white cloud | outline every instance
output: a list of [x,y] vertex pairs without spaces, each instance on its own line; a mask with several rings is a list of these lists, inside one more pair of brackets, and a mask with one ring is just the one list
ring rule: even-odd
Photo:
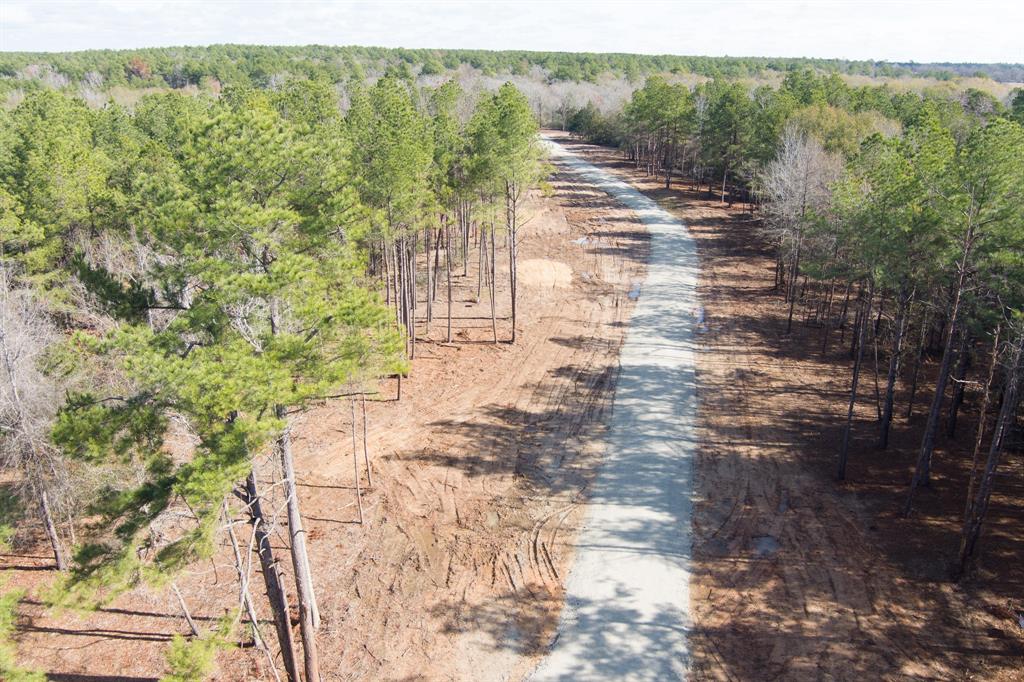
[[69,0],[1,0],[0,5],[0,50],[62,50],[226,43],[363,45],[656,53],[707,55],[799,56],[928,61],[983,61],[1024,62],[1024,3],[984,1],[969,3],[942,1],[821,0],[813,1],[690,0],[684,2],[540,1],[471,2],[467,0],[363,2],[249,0],[182,0],[175,2],[132,0],[73,1]]

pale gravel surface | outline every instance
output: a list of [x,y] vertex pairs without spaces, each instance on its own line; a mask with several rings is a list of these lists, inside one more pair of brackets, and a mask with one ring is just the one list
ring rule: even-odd
[[586,521],[576,540],[576,559],[566,584],[566,602],[551,650],[531,676],[530,680],[684,680],[689,658],[687,642],[691,541],[692,477],[695,442],[696,394],[694,362],[695,336],[704,317],[696,295],[699,263],[696,248],[684,225],[633,187],[585,161],[548,139],[552,161],[579,174],[584,179],[636,212],[650,233],[651,244],[647,278],[640,287],[639,298],[620,356],[621,369],[616,386],[605,461],[590,493]]

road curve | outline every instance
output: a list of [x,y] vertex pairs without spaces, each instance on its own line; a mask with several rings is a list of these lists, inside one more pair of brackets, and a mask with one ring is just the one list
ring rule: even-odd
[[633,187],[585,161],[551,139],[546,139],[553,161],[635,211],[650,232],[651,244],[647,278],[642,287],[620,355],[621,370],[616,385],[605,458],[590,495],[584,525],[577,538],[575,562],[566,583],[566,601],[552,648],[529,678],[535,682],[579,680],[685,680],[689,657],[687,642],[691,543],[692,473],[696,439],[694,432],[696,408],[694,338],[704,316],[695,294],[699,264],[695,244],[683,224]]

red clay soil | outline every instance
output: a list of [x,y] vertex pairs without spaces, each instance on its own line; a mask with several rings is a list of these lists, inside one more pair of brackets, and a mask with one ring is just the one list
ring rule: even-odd
[[692,674],[698,680],[842,679],[1023,680],[1024,638],[1017,614],[1024,609],[1021,527],[1022,473],[1020,453],[1010,456],[995,492],[978,575],[960,587],[947,580],[949,562],[956,552],[976,413],[962,413],[956,441],[943,440],[935,454],[935,483],[922,493],[910,520],[900,515],[920,439],[933,374],[923,377],[915,417],[906,421],[907,391],[900,392],[891,448],[884,452],[873,449],[877,433],[872,363],[861,386],[847,483],[838,484],[833,476],[849,394],[849,334],[834,333],[826,354],[821,354],[822,328],[809,322],[812,311],[798,308],[793,333],[785,334],[787,307],[774,285],[774,256],[761,239],[753,216],[679,182],[669,191],[607,149],[576,145],[592,162],[616,170],[687,222],[701,255],[700,293],[708,326],[698,358],[702,447],[697,465],[691,605],[694,622]]
[[[478,301],[475,250],[466,277],[456,268],[453,343],[445,343],[445,281],[440,282],[433,321],[427,331],[423,255],[420,264],[419,340],[411,376],[402,382],[402,399],[395,400],[396,382],[387,380],[367,404],[373,484],[360,472],[364,523],[357,524],[349,402],[337,400],[298,417],[295,428],[298,481],[322,618],[318,639],[324,680],[500,679],[524,675],[552,637],[562,601],[561,583],[571,560],[571,542],[586,489],[600,456],[601,431],[617,369],[617,356],[632,308],[627,292],[644,274],[648,238],[641,223],[599,191],[563,174],[551,178],[551,193],[530,198],[520,251],[518,342],[510,344],[506,251],[498,253],[498,344],[493,343],[486,285]],[[38,589],[53,578],[43,544],[29,543],[0,562],[12,585],[30,588],[18,627],[19,660],[60,680],[149,680],[165,673],[164,652],[172,635],[188,631],[171,590],[137,589],[97,612],[56,614],[43,608]],[[234,571],[225,540],[213,560],[192,567],[177,583],[201,629],[238,604]],[[250,646],[220,653],[218,680],[272,679],[264,656]],[[270,499],[263,507],[281,513],[276,468],[263,461],[259,470]],[[252,581],[265,637],[274,633],[256,565]],[[275,533],[275,550],[288,571],[287,536],[282,519]],[[249,527],[239,523],[240,541],[248,543]]]

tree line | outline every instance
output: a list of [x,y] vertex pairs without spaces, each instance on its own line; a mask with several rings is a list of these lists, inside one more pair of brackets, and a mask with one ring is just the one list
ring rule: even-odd
[[[168,654],[172,680],[201,677],[244,621],[276,677],[321,680],[316,637],[320,616],[297,488],[291,432],[296,415],[328,399],[351,398],[357,504],[360,476],[372,476],[365,441],[365,399],[375,381],[408,373],[418,338],[441,313],[433,307],[444,300],[447,338],[451,342],[452,278],[464,274],[476,248],[488,282],[494,342],[515,340],[517,242],[523,198],[544,172],[530,104],[511,84],[469,103],[453,81],[424,92],[390,75],[352,93],[351,106],[343,113],[334,89],[321,81],[295,81],[276,91],[227,87],[219,98],[161,94],[144,97],[132,111],[115,105],[92,111],[77,99],[49,89],[30,94],[16,109],[0,112],[0,447],[5,479],[4,537],[41,530],[62,576],[46,598],[59,607],[94,608],[141,584],[170,588],[194,637],[175,640]],[[209,632],[198,629],[174,580],[185,567],[230,544],[239,590],[238,606]],[[507,258],[513,317],[507,338],[494,316],[498,252]],[[291,577],[283,573],[271,535],[286,530]],[[250,551],[260,565],[266,604],[249,584]],[[363,458],[356,451],[356,398],[363,406]],[[260,632],[257,611],[270,607],[275,634]],[[0,657],[2,676],[20,674],[11,657]],[[293,599],[300,619],[297,638],[289,620]],[[284,519],[268,506],[269,499],[284,500]]]
[[[908,420],[923,399],[926,417],[902,512],[911,515],[919,489],[930,484],[937,442],[967,433],[971,446],[959,553],[951,561],[953,575],[962,577],[971,566],[1002,458],[1014,440],[1019,444],[1024,351],[1024,92],[1007,108],[973,90],[951,99],[893,93],[886,88],[849,88],[840,78],[805,71],[789,73],[780,88],[748,89],[734,82],[713,81],[691,89],[656,76],[649,79],[622,111],[606,116],[590,105],[575,112],[569,128],[601,143],[619,145],[636,166],[663,179],[667,188],[677,175],[719,193],[722,201],[747,200],[761,215],[764,233],[777,251],[775,286],[789,305],[785,333],[792,332],[795,317],[820,328],[822,355],[848,339],[852,370],[844,431],[836,465],[837,479],[846,478],[856,403],[860,398],[867,353],[873,355],[878,448],[887,449],[892,422],[900,413]],[[969,432],[961,414],[969,393],[979,406],[976,420]],[[937,364],[932,391],[924,391],[926,360],[933,356]],[[896,405],[898,385],[905,388],[906,405]]]
[[850,87],[840,76],[805,69],[788,72],[778,89],[766,84],[752,89],[732,79],[714,79],[691,88],[662,75],[649,77],[620,111],[602,112],[592,101],[567,116],[566,129],[597,143],[623,147],[638,167],[664,175],[667,183],[674,172],[683,174],[698,183],[718,183],[723,201],[755,200],[758,173],[777,153],[785,126],[792,125],[820,140],[827,151],[850,157],[856,154],[862,141],[873,132],[891,136],[917,121],[926,110],[932,112],[960,139],[978,124],[994,117],[1006,117],[1024,124],[1024,90],[1017,90],[1007,107],[988,93],[972,88],[953,94],[927,90],[923,94],[896,91],[887,85]]
[[858,74],[874,77],[927,76],[948,79],[958,76],[978,76],[1008,82],[1024,81],[1024,69],[1018,65],[962,64],[899,64],[870,60],[691,56],[513,51],[414,49],[350,46],[268,46],[227,44],[202,47],[177,47],[128,50],[92,50],[64,53],[0,52],[0,94],[14,88],[40,88],[50,75],[50,84],[98,87],[172,87],[199,86],[210,79],[223,85],[269,87],[279,75],[344,84],[353,78],[361,80],[372,71],[382,72],[390,67],[413,70],[426,75],[450,73],[465,64],[489,74],[525,74],[535,68],[543,70],[552,81],[595,82],[608,75],[636,79],[659,73],[684,73],[723,78],[755,77],[809,68],[826,73]]

